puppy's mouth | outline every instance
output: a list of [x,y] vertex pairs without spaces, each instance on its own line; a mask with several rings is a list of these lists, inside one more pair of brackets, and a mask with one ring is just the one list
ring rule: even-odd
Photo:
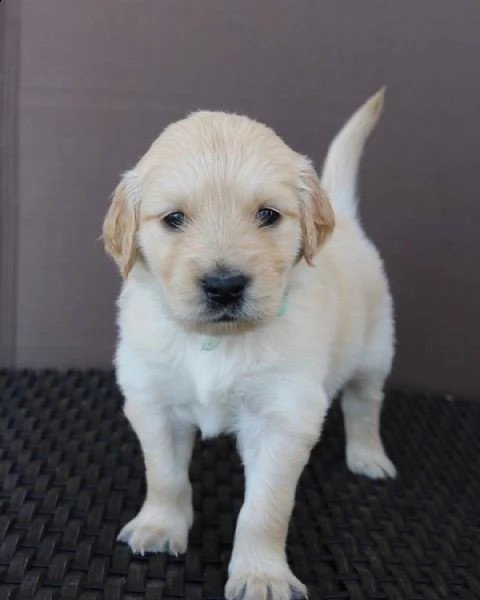
[[208,334],[215,335],[239,333],[256,328],[259,324],[261,320],[260,316],[249,309],[242,303],[237,306],[215,308],[211,306],[207,306],[198,317],[194,326],[197,331]]
[[252,320],[252,316],[247,314],[243,307],[227,307],[229,308],[215,309],[208,308],[204,317],[205,322],[214,324],[231,323],[229,324],[240,323]]
[[219,316],[212,318],[212,322],[215,323],[234,323],[242,320],[241,316],[236,315],[228,314],[226,315]]

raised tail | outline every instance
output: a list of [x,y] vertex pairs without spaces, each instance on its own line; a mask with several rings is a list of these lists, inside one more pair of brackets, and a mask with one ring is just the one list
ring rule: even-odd
[[357,195],[356,191],[358,170],[365,143],[380,117],[384,102],[385,88],[382,88],[355,112],[339,132],[330,145],[324,165],[321,180],[323,186],[329,195],[334,211],[339,214],[356,216],[357,210]]

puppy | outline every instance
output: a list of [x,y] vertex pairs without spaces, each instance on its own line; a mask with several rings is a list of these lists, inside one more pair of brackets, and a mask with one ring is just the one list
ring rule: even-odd
[[125,280],[118,302],[119,338],[115,361],[118,382],[125,397],[125,413],[139,439],[146,464],[147,496],[138,515],[118,535],[136,553],[167,551],[174,554],[185,552],[193,515],[188,469],[196,428],[206,437],[234,433],[245,468],[246,492],[238,520],[225,595],[228,600],[282,600],[306,596],[306,587],[291,573],[286,560],[285,544],[297,482],[321,431],[325,415],[334,396],[343,388],[342,404],[346,429],[346,460],[351,471],[375,478],[395,475],[395,468],[385,454],[379,431],[382,391],[393,358],[394,334],[391,297],[379,254],[362,230],[356,215],[356,175],[364,143],[377,121],[384,103],[381,90],[354,114],[331,144],[320,183],[310,161],[289,148],[271,129],[246,117],[218,112],[199,112],[167,127],[135,167],[121,178],[102,229],[107,252],[114,258]]

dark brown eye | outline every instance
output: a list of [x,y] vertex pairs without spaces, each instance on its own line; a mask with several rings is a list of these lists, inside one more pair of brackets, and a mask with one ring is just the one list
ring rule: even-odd
[[167,215],[163,220],[165,224],[169,229],[176,230],[181,229],[185,225],[186,221],[186,217],[184,213],[180,211],[176,211]]
[[268,208],[263,208],[258,211],[257,214],[261,227],[268,227],[272,226],[278,222],[281,216],[278,212],[272,209]]

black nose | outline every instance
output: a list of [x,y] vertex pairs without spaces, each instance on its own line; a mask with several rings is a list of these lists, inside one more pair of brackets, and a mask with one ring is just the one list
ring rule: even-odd
[[213,302],[225,306],[237,302],[241,299],[248,283],[248,278],[240,273],[219,272],[205,277],[202,282],[204,291],[208,299]]

